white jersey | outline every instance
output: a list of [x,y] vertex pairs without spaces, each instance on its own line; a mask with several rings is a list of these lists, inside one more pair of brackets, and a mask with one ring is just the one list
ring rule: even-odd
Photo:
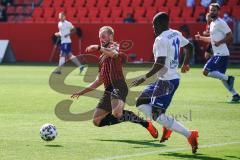
[[188,44],[189,42],[186,38],[182,36],[182,33],[176,30],[170,29],[168,30],[163,32],[157,37],[156,38],[153,47],[153,52],[155,61],[156,61],[158,57],[166,57],[165,63],[165,67],[168,69],[166,73],[162,76],[159,76],[159,79],[164,80],[180,79],[180,75],[177,71],[179,62],[178,58],[179,60],[180,47],[182,47]]
[[215,19],[217,20],[211,22],[210,27],[210,35],[212,47],[214,55],[221,56],[229,56],[229,51],[227,47],[226,43],[222,44],[219,46],[215,46],[215,41],[219,41],[225,38],[226,34],[230,32],[231,32],[231,30],[225,21],[220,18]]
[[62,45],[64,43],[71,43],[71,41],[70,36],[65,37],[65,35],[71,34],[70,33],[71,31],[74,27],[71,22],[70,22],[66,20],[62,21],[64,22],[60,21],[59,21],[58,25],[59,31],[61,37],[61,41]]

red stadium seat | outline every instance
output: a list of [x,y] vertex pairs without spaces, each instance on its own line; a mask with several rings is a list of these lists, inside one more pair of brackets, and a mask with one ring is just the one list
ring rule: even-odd
[[20,5],[24,4],[24,0],[14,0],[14,4],[16,5]]
[[234,6],[232,12],[232,17],[236,19],[240,20],[240,6]]
[[45,18],[40,17],[36,17],[35,19],[34,17],[34,22],[36,23],[40,23],[45,22]]
[[119,0],[110,0],[108,4],[108,8],[109,6],[110,8],[119,6],[119,2],[120,4]]
[[64,1],[62,0],[54,0],[52,6],[53,4],[54,9],[55,8],[63,7]]
[[185,7],[184,9],[183,7],[182,17],[187,18],[192,17],[193,12],[193,8],[191,7]]
[[117,17],[121,17],[122,13],[122,9],[120,8],[112,8],[111,17],[116,18]]
[[131,3],[131,0],[121,0],[120,3],[120,7],[125,8],[130,7]]
[[147,7],[152,7],[154,3],[154,0],[144,0],[143,5],[143,7],[149,8]]
[[77,17],[79,18],[83,18],[87,16],[88,12],[89,11],[85,8],[81,8],[83,9],[78,10]]
[[51,23],[57,23],[58,21],[58,19],[54,17],[47,17],[46,20],[46,22]]
[[158,7],[158,11],[160,12],[164,12],[169,13],[169,8],[167,7]]
[[86,3],[85,0],[77,0],[77,2],[76,0],[74,4],[73,2],[73,6],[79,8],[83,8],[81,7],[85,6]]
[[15,14],[16,8],[13,6],[8,6],[7,9],[7,14]]
[[89,8],[96,7],[96,0],[87,0],[86,3],[85,7]]
[[66,10],[66,14],[68,18],[72,17],[76,17],[77,10],[75,9],[77,8],[67,8]]
[[98,17],[92,17],[91,19],[90,17],[90,22],[93,23],[102,23],[102,19]]
[[45,19],[47,17],[52,17],[54,14],[55,13],[53,8],[45,8],[44,11],[44,15]]
[[32,16],[35,18],[36,17],[42,17],[43,13],[43,9],[41,7],[37,7],[39,8],[34,9]]
[[34,2],[31,0],[24,0],[24,4],[26,5],[30,5]]
[[166,2],[166,6],[170,8],[171,7],[175,7],[177,4],[178,0],[169,0]]
[[24,12],[26,14],[30,15],[32,13],[33,9],[31,6],[26,6]]
[[136,18],[140,18],[145,16],[146,10],[145,8],[141,7],[137,8],[135,8],[134,17]]
[[103,8],[105,9],[101,9],[100,12],[99,17],[104,18],[111,16],[110,15],[110,9],[108,8]]
[[16,9],[15,13],[19,14],[23,14],[24,13],[24,9],[23,6],[18,6],[17,8],[16,6]]
[[173,7],[169,10],[171,10],[170,15],[170,17],[180,17],[181,15],[181,11],[182,11],[180,7]]
[[149,22],[147,18],[145,17],[136,17],[135,19],[137,23],[148,23]]
[[150,8],[147,8],[146,12],[146,16],[145,17],[149,20],[151,21],[157,12],[157,9],[154,7]]
[[80,23],[90,23],[90,19],[85,17],[79,19]]
[[186,7],[186,0],[179,0],[177,6],[182,7]]
[[113,18],[109,17],[104,17],[106,18],[102,18],[102,22],[105,23],[113,23]]
[[143,0],[133,0],[131,4],[132,7],[136,8],[137,7],[141,7],[143,3]]
[[[224,13],[229,13],[231,16],[231,8],[228,6],[222,6],[220,10],[220,16],[223,17]],[[239,12],[239,14],[240,14],[240,13]]]
[[239,0],[228,0],[227,5],[230,6],[235,6],[239,4]]
[[73,0],[65,0],[64,5],[65,8],[70,8],[74,6],[75,1]]
[[119,17],[118,18],[114,18],[114,23],[124,23],[124,19]]
[[200,6],[196,6],[195,9],[195,13],[194,11],[193,17],[198,18],[201,13],[206,13],[206,9],[204,7]]
[[26,23],[33,23],[34,21],[35,20],[31,17],[26,17],[23,22]]
[[8,22],[14,23],[15,21],[16,23],[16,17],[14,15],[10,15],[9,17],[8,15]]
[[89,10],[89,12],[88,17],[93,18],[94,18],[98,17],[99,11],[98,9],[93,9]]
[[191,22],[189,23],[196,22],[196,18],[194,17],[186,17],[182,16],[183,20],[186,22]]
[[52,0],[44,0],[42,4],[40,5],[45,8],[46,7],[51,7],[53,2]]
[[98,0],[98,2],[96,6],[99,8],[103,8],[107,6],[108,0]]
[[156,0],[154,6],[156,7],[160,7],[165,6],[166,2],[166,0]]
[[67,19],[72,23],[79,23],[79,18],[75,17],[68,17]]
[[[184,19],[182,17],[178,16],[170,16],[170,21],[173,22],[184,22]],[[172,11],[171,10],[171,12],[172,12]]]

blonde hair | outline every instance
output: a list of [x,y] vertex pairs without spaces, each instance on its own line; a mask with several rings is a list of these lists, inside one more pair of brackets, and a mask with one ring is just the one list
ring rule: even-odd
[[104,26],[99,29],[99,33],[102,32],[107,31],[109,34],[114,35],[114,29],[112,27],[108,26]]

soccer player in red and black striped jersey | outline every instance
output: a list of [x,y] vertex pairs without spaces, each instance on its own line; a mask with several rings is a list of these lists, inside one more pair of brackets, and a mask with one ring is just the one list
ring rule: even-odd
[[151,122],[142,119],[132,112],[124,109],[125,101],[128,93],[128,89],[123,73],[122,68],[125,57],[123,53],[119,52],[119,44],[113,41],[114,31],[111,26],[103,26],[99,31],[100,45],[91,45],[86,48],[86,52],[90,52],[99,51],[101,54],[99,58],[99,73],[95,81],[93,82],[87,87],[85,89],[75,93],[72,96],[72,98],[77,98],[82,95],[95,89],[104,83],[105,90],[103,95],[95,110],[93,117],[93,121],[94,125],[100,127],[117,124],[123,122],[127,121],[139,124],[146,128],[154,138],[158,138],[158,132]]

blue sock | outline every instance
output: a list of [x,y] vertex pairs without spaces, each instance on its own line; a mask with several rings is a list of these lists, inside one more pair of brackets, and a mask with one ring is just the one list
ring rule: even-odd
[[216,78],[218,79],[227,81],[228,80],[228,76],[224,74],[219,72],[220,71],[211,71],[213,72],[209,72],[208,75],[209,77]]

